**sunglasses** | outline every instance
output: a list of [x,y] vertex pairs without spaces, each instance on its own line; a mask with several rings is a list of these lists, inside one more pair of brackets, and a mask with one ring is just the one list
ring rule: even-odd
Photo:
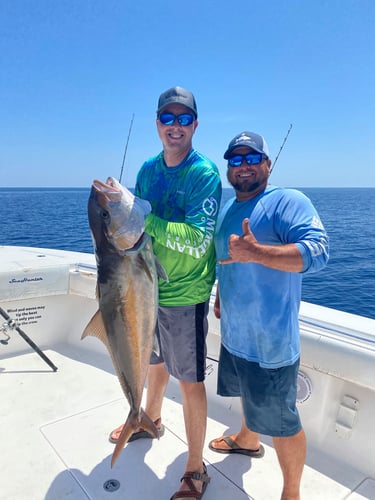
[[162,113],[158,115],[158,120],[164,125],[165,125],[169,126],[174,124],[176,119],[180,125],[185,127],[190,125],[194,122],[195,118],[192,114],[187,113],[176,115],[172,113]]
[[264,154],[258,153],[248,153],[250,154],[242,155],[238,154],[233,156],[228,159],[228,162],[231,167],[238,167],[242,165],[243,161],[244,161],[249,165],[257,165],[261,163],[266,158]]

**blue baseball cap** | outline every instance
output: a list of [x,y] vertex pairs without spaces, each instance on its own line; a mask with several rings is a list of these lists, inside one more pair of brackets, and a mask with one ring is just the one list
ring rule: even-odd
[[237,135],[231,140],[225,153],[224,154],[224,159],[228,159],[231,155],[232,151],[237,148],[242,146],[246,146],[264,155],[269,159],[269,150],[266,142],[264,138],[260,135],[253,132],[245,131]]

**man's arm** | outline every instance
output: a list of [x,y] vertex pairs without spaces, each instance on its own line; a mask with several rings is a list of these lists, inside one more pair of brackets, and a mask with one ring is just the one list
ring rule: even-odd
[[270,268],[288,272],[302,272],[303,268],[303,259],[301,253],[296,245],[291,243],[280,245],[268,245],[260,244],[256,239],[249,226],[249,219],[243,219],[242,227],[243,233],[241,236],[231,234],[229,241],[229,252],[230,258],[219,261],[220,264],[229,264],[234,262],[247,263],[251,262],[263,265]]

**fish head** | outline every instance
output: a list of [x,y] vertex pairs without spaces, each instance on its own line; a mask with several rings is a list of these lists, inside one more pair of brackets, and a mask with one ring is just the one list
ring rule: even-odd
[[88,206],[88,214],[90,227],[96,247],[102,242],[104,238],[114,247],[116,251],[121,252],[134,248],[143,235],[145,227],[145,219],[147,214],[151,212],[151,207],[150,203],[137,197],[126,188],[119,183],[116,179],[110,177],[104,182],[98,180],[94,180],[92,186]]

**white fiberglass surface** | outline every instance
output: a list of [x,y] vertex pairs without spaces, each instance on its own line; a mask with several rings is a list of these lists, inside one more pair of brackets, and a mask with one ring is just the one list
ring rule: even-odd
[[[112,470],[110,462],[114,446],[108,442],[108,433],[126,418],[128,407],[108,358],[100,354],[85,352],[69,345],[59,350],[45,352],[59,368],[54,374],[34,352],[0,360],[0,391],[2,395],[1,416],[1,433],[2,453],[0,457],[0,467],[2,471],[0,500],[50,500],[64,497],[79,500],[87,498],[100,500],[119,498],[131,500],[169,497],[177,489],[185,464],[187,449],[179,390],[175,382],[171,381],[164,404],[163,417],[166,433],[159,441],[141,440],[127,445]],[[216,363],[212,363],[207,382],[209,415],[204,457],[212,480],[205,495],[206,500],[219,500],[251,498],[257,499],[278,498],[282,482],[275,452],[270,442],[264,439],[266,453],[263,459],[251,460],[247,457],[220,455],[207,449],[209,440],[225,433],[237,431],[240,415],[239,401],[215,396]],[[320,498],[323,490],[325,499],[343,499],[360,481],[356,474],[345,471],[345,481],[341,482],[307,464],[302,485],[302,496],[309,499]],[[110,493],[106,488],[115,485],[119,484],[119,489]]]

